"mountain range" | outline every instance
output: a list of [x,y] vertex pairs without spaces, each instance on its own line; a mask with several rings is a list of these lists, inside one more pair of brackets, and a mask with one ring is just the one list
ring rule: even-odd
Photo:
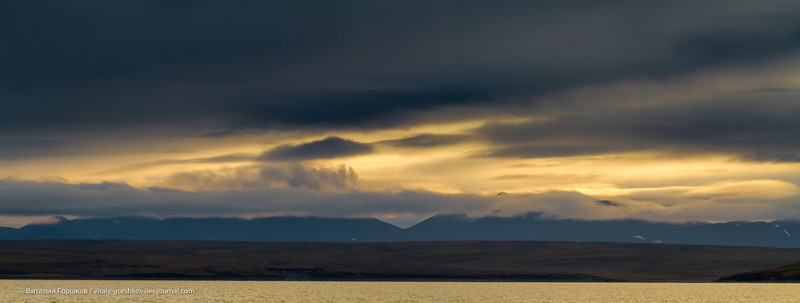
[[196,240],[305,242],[309,241],[342,242],[451,241],[550,241],[682,244],[732,246],[754,246],[792,248],[800,248],[800,221],[742,221],[718,223],[697,222],[677,223],[652,222],[641,220],[613,220],[597,221],[549,218],[539,213],[529,213],[524,215],[509,217],[490,216],[482,217],[471,217],[464,215],[436,215],[408,228],[403,229],[374,218],[273,217],[252,219],[226,218],[168,218],[164,219],[145,217],[93,218],[69,220],[60,216],[54,223],[30,224],[20,228],[0,227],[0,240],[45,239],[115,239],[138,240]]

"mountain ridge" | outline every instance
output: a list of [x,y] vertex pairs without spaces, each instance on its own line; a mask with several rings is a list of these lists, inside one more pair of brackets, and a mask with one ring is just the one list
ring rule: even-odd
[[539,213],[530,213],[511,217],[488,216],[482,217],[469,217],[465,215],[436,215],[405,229],[373,218],[285,217],[271,217],[251,219],[213,217],[209,218],[195,218],[177,217],[171,218],[131,217],[64,219],[51,223],[30,224],[19,228],[0,228],[0,240],[53,239],[114,239],[137,240],[205,240],[228,241],[272,241],[387,242],[440,241],[551,241],[672,244],[800,248],[800,240],[793,236],[794,231],[800,232],[800,221],[740,221],[716,223],[697,222],[673,223],[629,219],[592,221],[587,220],[548,218]]

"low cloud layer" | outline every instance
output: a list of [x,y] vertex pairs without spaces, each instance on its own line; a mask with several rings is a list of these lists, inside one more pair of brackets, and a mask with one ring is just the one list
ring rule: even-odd
[[138,189],[122,184],[81,184],[75,185],[59,183],[13,182],[0,182],[0,214],[11,215],[61,214],[83,216],[117,216],[129,214],[145,214],[162,216],[185,215],[227,215],[272,214],[364,217],[391,214],[395,215],[410,214],[431,214],[446,210],[476,211],[486,207],[484,198],[468,195],[442,195],[433,193],[408,191],[396,193],[363,192],[355,191],[334,194],[305,188],[291,187],[205,192],[193,192],[162,188]]
[[350,167],[342,165],[337,168],[313,167],[306,167],[296,163],[284,165],[260,165],[226,169],[216,171],[212,170],[180,172],[170,175],[163,183],[166,187],[192,191],[213,191],[244,190],[287,187],[292,188],[299,188],[322,191],[340,191],[352,189],[356,187],[358,179],[356,172]]
[[[223,191],[193,192],[161,188],[139,189],[118,183],[82,184],[6,181],[0,182],[0,215],[36,216],[53,215],[99,216],[146,215],[168,216],[261,215],[283,215],[352,217],[389,216],[396,218],[405,216],[420,217],[436,214],[460,213],[475,216],[494,215],[511,216],[532,212],[542,212],[549,216],[565,218],[598,219],[636,218],[660,221],[766,219],[786,219],[800,214],[800,208],[796,204],[800,191],[796,186],[783,182],[767,180],[747,183],[717,184],[705,189],[681,189],[673,192],[675,198],[667,202],[647,198],[644,192],[622,197],[612,202],[572,191],[553,191],[531,194],[478,195],[474,194],[443,194],[421,191],[380,192],[356,191],[328,193],[301,187],[261,188]],[[757,193],[759,183],[768,183],[783,190],[780,195],[766,196]],[[715,190],[714,199],[706,196]]]
[[153,161],[142,162],[125,165],[104,170],[94,173],[97,175],[101,175],[119,173],[125,173],[132,172],[143,169],[161,166],[179,164],[197,164],[220,163],[230,163],[256,161],[258,157],[255,155],[240,153],[209,157],[205,157],[184,159],[165,159]]

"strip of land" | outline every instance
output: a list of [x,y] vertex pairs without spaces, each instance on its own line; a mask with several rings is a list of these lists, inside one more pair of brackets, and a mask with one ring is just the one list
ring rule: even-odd
[[800,281],[800,263],[799,263],[773,268],[751,271],[732,275],[721,278],[720,281],[743,282],[785,282],[787,281],[796,282]]
[[330,242],[258,242],[88,240],[0,240],[0,278],[163,279],[339,280],[470,280],[519,281],[710,281],[740,273],[796,263],[800,257],[800,249],[748,247],[568,242],[515,242],[493,241],[354,243]]

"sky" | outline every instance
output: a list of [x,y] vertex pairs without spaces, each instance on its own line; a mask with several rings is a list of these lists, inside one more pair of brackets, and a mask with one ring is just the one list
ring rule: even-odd
[[436,214],[454,214],[511,216],[538,211],[552,217],[595,220],[628,218],[671,222],[800,219],[800,1],[437,1],[43,1],[3,1],[0,5],[0,198],[0,226],[18,226],[60,215],[71,217],[107,217],[137,215],[165,217],[240,217],[287,216],[373,217],[405,227]]

